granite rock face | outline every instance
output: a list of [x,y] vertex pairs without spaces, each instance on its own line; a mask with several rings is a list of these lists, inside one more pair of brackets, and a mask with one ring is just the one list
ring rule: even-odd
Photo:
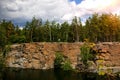
[[[69,59],[73,68],[75,69],[78,64],[80,63],[78,57],[80,58],[80,48],[83,43],[61,43],[63,42],[57,43],[51,43],[43,42],[41,43],[38,42],[34,43],[29,43],[17,44],[11,45],[10,50],[6,57],[6,67],[11,67],[24,68],[41,69],[49,69],[54,68],[54,61],[56,57],[55,54],[57,52],[61,52],[64,56],[64,57]],[[94,65],[89,68],[95,69],[93,68],[97,68],[99,60],[103,60],[102,65],[108,67],[120,67],[120,43],[114,42],[103,42],[105,43],[100,43],[96,44],[93,50],[97,51],[98,55],[96,56],[97,60],[94,62],[89,62],[93,64]]]
[[42,42],[44,43],[30,43],[16,44],[11,46],[11,49],[7,55],[6,60],[6,67],[12,67],[25,68],[40,69],[47,69],[54,68],[54,61],[56,56],[55,55],[56,52],[61,52],[65,57],[69,59],[74,69],[77,64],[77,56],[80,52],[80,47],[81,43],[77,44],[79,43],[46,43]]
[[98,60],[103,60],[103,65],[107,67],[109,67],[120,66],[120,43],[116,42],[106,42],[102,43],[96,44],[96,47],[95,45],[94,50],[96,50],[98,54],[97,56],[96,56]]

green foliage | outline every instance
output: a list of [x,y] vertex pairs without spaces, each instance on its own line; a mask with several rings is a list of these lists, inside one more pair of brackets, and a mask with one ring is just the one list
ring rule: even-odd
[[0,51],[2,51],[6,44],[5,37],[1,32],[0,35],[1,33],[0,38]]
[[81,46],[80,51],[81,49],[81,55],[80,53],[81,57],[81,60],[85,66],[88,66],[88,60],[92,60],[94,57],[95,56],[91,53],[91,49],[92,45],[89,44],[91,43],[86,42]]
[[23,30],[22,28],[21,30],[19,26],[15,26],[11,21],[8,21],[4,20],[0,21],[0,50],[1,52],[4,48],[6,44],[7,46],[10,42],[11,44],[16,43],[33,42],[77,42],[85,40],[83,39],[88,39],[92,42],[96,42],[101,41],[101,42],[106,41],[120,41],[120,16],[111,14],[105,14],[99,15],[96,13],[94,14],[86,20],[84,27],[81,22],[80,18],[74,17],[72,20],[71,24],[70,24],[66,21],[61,24],[57,23],[54,21],[50,21],[48,20],[44,22],[44,24],[43,25],[42,19],[38,19],[34,17],[33,18],[31,21],[27,22],[26,23],[24,28],[23,26]]
[[0,47],[4,47],[6,45],[10,43],[16,43],[33,42],[59,42],[57,41],[64,42],[77,42],[85,40],[83,39],[88,39],[92,42],[103,41],[120,41],[120,19],[118,15],[109,14],[105,14],[99,15],[96,13],[94,14],[86,20],[84,27],[81,22],[80,18],[74,17],[72,20],[71,24],[70,24],[66,21],[61,24],[57,23],[54,21],[50,21],[48,20],[44,22],[44,24],[42,23],[42,19],[38,19],[34,17],[33,18],[31,21],[27,22],[26,21],[25,28],[24,26],[21,30],[19,26],[15,26],[11,21],[8,21],[4,20],[0,22]]
[[6,45],[3,51],[3,57],[7,56],[6,55],[10,50],[10,45]]
[[80,18],[74,17],[72,20],[70,31],[71,32],[71,36],[74,41],[79,42],[80,40],[80,36],[81,36],[80,32],[83,30],[81,30],[82,28],[82,24]]
[[67,61],[64,61],[64,64],[63,62],[61,68],[66,71],[71,70],[72,70],[72,68],[71,64],[69,60],[65,60]]
[[2,53],[0,51],[0,71],[4,66],[4,58]]
[[64,62],[64,57],[63,56],[60,52],[56,52],[55,56],[56,54],[56,57],[54,63],[55,66],[60,68],[60,65],[61,67],[63,60]]
[[63,41],[67,42],[68,40],[69,34],[68,36],[70,27],[68,23],[69,22],[63,22],[65,23],[61,24],[61,31],[64,32],[60,35],[63,37],[62,40]]
[[11,35],[10,39],[9,39],[11,43],[25,43],[26,41],[26,39],[24,35],[19,36],[13,35]]
[[66,60],[61,52],[57,52],[56,54],[56,58],[54,62],[55,68],[60,68],[67,71],[70,70],[72,70],[71,62],[67,59]]

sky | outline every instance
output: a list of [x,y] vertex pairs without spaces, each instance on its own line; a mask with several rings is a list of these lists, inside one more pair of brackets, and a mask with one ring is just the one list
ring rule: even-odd
[[102,13],[107,13],[120,14],[120,0],[0,0],[0,20],[4,19],[8,20],[12,20],[14,23],[14,24],[22,26],[27,22],[25,21],[29,21],[34,17],[38,18],[42,18],[43,21],[47,20],[47,19],[51,21],[53,20],[60,23],[65,21],[69,21],[69,22],[76,16],[81,18],[83,24],[85,23],[86,19],[90,16],[95,13],[101,14]]

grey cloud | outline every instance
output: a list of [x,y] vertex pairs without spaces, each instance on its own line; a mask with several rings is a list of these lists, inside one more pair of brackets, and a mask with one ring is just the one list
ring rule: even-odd
[[[30,18],[34,16],[45,17],[59,16],[57,17],[61,16],[60,17],[64,15],[65,14],[67,10],[66,7],[68,4],[66,3],[67,4],[63,3],[67,0],[59,0],[61,1],[53,0],[4,0],[0,1],[0,11],[3,11],[1,12],[0,13],[0,14],[5,13],[7,13],[2,15],[9,17],[9,15],[12,19],[12,17],[15,18],[15,17],[17,18],[21,16],[26,17],[26,18],[30,17]],[[17,12],[17,16],[16,14]]]
[[[68,0],[0,0],[0,18],[3,18],[15,21],[15,23],[21,23],[22,19],[23,21],[25,20],[29,20],[34,16],[40,18],[52,20],[60,20],[62,16],[63,16],[67,13],[71,11],[67,10],[69,9],[69,4]],[[14,20],[19,20],[17,21]]]
[[[95,1],[93,0],[83,0],[80,4],[76,5],[74,1],[72,2],[68,2],[71,0],[0,0],[0,19],[3,18],[7,19],[12,20],[17,24],[24,24],[22,23],[26,21],[24,20],[31,20],[34,16],[38,18],[42,18],[44,20],[48,19],[51,20],[55,20],[61,22],[67,20],[69,21],[70,20],[75,16],[83,18],[87,18],[84,16],[88,15],[91,15],[92,14],[97,11],[98,12],[105,11],[101,8],[102,10],[97,10],[99,11],[95,10],[98,8],[93,4],[91,4],[92,1],[92,3]],[[113,1],[117,1],[117,2],[120,0],[111,0]],[[120,5],[116,6],[116,8],[120,7],[118,6]],[[94,0],[96,1],[101,1],[99,0]],[[91,7],[92,5],[94,6],[92,7]],[[104,9],[104,6],[103,7]]]

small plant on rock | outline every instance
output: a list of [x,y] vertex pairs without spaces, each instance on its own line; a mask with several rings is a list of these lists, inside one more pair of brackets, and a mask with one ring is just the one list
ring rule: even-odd
[[80,47],[81,52],[80,57],[81,55],[81,60],[87,69],[88,65],[88,61],[90,61],[94,59],[95,57],[93,53],[92,55],[92,47],[96,46],[92,43],[86,42],[81,46],[81,49]]
[[4,59],[2,53],[0,53],[0,69],[1,71],[4,66]]
[[61,64],[64,60],[64,58],[62,54],[60,53],[62,52],[56,52],[55,56],[56,56],[55,60],[54,65],[56,68],[61,68],[59,67],[63,64]]
[[61,67],[63,70],[68,70],[66,71],[71,70],[72,70],[72,68],[70,60],[66,60],[66,62],[65,60]]
[[55,68],[60,68],[66,71],[71,70],[72,70],[72,68],[70,60],[67,58],[68,59],[64,58],[64,57],[62,53],[60,52],[56,52],[55,56],[56,54],[56,58],[54,64]]

